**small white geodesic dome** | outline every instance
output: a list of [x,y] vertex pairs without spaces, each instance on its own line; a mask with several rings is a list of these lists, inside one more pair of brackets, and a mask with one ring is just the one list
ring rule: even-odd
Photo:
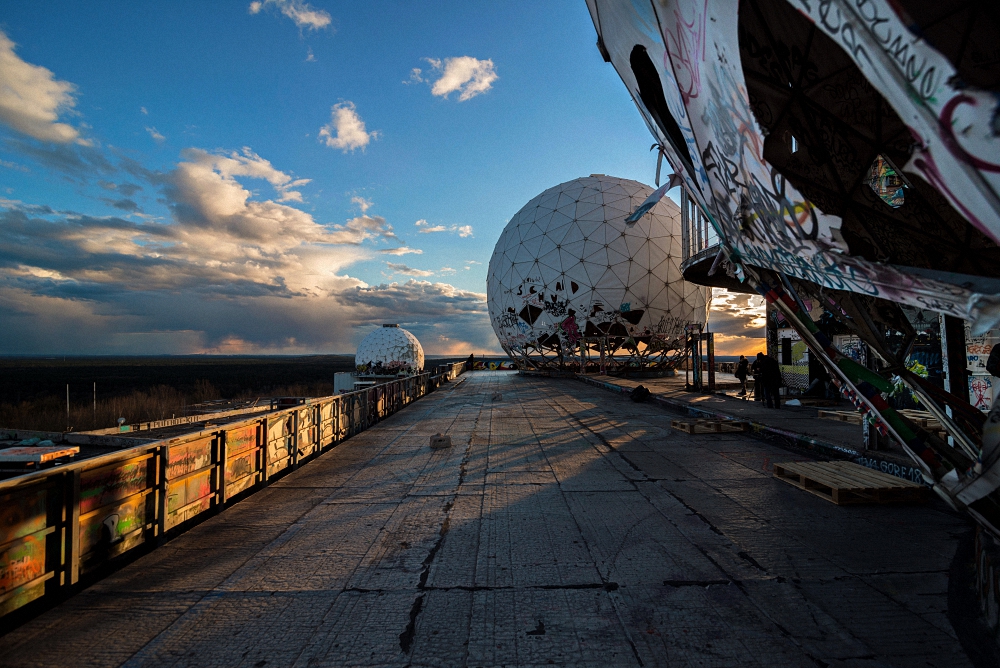
[[686,324],[705,324],[711,289],[684,281],[679,267],[682,260],[680,207],[665,197],[633,226],[624,221],[652,192],[651,188],[635,181],[593,174],[550,188],[530,201],[509,221],[498,241],[488,267],[487,298],[492,325],[502,347],[516,361],[528,368],[552,367],[593,368],[603,360],[610,372],[624,367],[671,368],[683,357]]
[[407,373],[415,373],[421,371],[424,365],[424,355],[422,347],[417,338],[411,333],[395,324],[384,324],[366,336],[359,345],[356,354],[356,369],[368,373],[384,373],[388,374]]

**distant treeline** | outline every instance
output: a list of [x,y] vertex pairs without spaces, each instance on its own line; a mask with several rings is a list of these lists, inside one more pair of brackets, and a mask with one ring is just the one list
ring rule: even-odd
[[[67,430],[83,431],[114,426],[120,417],[130,424],[185,415],[191,405],[214,400],[248,399],[276,396],[325,396],[333,393],[333,376],[337,372],[354,370],[354,358],[345,354],[295,357],[206,357],[112,357],[0,358],[0,427],[57,431]],[[70,412],[68,420],[66,410],[66,384],[70,385]],[[96,411],[94,405],[94,382],[97,386]]]

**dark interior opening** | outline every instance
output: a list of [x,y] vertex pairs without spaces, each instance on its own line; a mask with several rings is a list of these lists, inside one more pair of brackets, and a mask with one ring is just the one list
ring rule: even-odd
[[658,72],[644,46],[636,45],[633,49],[630,56],[630,65],[639,87],[638,92],[640,99],[653,120],[668,139],[682,159],[686,161],[689,168],[693,171],[692,162],[686,141],[677,123],[668,109]]
[[916,32],[951,62],[963,84],[1000,93],[1000,4],[995,0],[894,0],[905,23],[914,27]]
[[[899,170],[910,160],[913,139],[906,125],[839,46],[783,0],[741,0],[739,12],[739,41],[742,67],[752,110],[765,133],[764,158],[821,211],[843,218],[841,233],[852,254],[872,261],[990,277],[1000,276],[1000,247],[965,220],[943,196],[917,175],[909,174],[904,203],[896,209],[888,205],[865,183],[869,169],[880,154]],[[790,135],[796,138],[798,151],[791,152]]]

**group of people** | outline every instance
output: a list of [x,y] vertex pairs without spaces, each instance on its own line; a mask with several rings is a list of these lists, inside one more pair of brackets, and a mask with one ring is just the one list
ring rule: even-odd
[[742,386],[739,395],[743,396],[747,395],[747,383],[748,377],[752,376],[754,380],[753,394],[755,400],[764,401],[768,408],[780,409],[780,396],[779,392],[782,382],[779,363],[773,358],[759,351],[752,365],[745,356],[741,355],[734,374],[741,382]]

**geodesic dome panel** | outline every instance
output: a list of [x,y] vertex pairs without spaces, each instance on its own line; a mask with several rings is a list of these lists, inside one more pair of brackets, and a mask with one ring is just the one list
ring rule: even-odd
[[424,368],[424,355],[422,347],[418,340],[413,334],[397,325],[385,325],[367,335],[359,345],[356,354],[356,367],[369,373],[383,371],[387,373],[416,373]]
[[665,197],[633,226],[624,221],[653,190],[639,182],[594,174],[546,190],[520,209],[504,228],[489,263],[487,293],[492,325],[504,350],[515,360],[530,368],[553,366],[579,368],[598,364],[602,358],[608,367],[672,367],[680,359],[684,346],[686,324],[706,323],[709,289],[681,279],[681,215],[678,206]]

